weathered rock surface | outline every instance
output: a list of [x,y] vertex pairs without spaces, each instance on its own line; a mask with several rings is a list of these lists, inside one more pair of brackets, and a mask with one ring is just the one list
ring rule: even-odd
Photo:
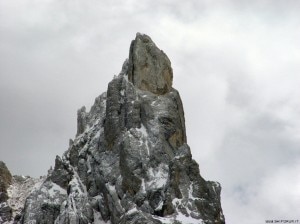
[[31,191],[33,190],[34,186],[38,186],[44,181],[45,177],[38,178],[34,178],[27,176],[18,176],[16,175],[12,176],[10,172],[6,166],[4,162],[0,161],[0,224],[13,224],[18,223],[21,217],[21,212],[24,207],[25,201]]
[[129,64],[128,77],[131,82],[138,88],[142,90],[149,91],[155,94],[161,95],[166,93],[170,91],[172,87],[173,73],[171,66],[171,63],[167,56],[163,51],[156,47],[155,43],[147,35],[143,35],[138,33],[135,40],[131,44],[129,58]]
[[200,176],[198,164],[194,161],[187,143],[183,108],[179,93],[172,86],[172,70],[169,59],[152,41],[148,36],[137,34],[136,39],[131,43],[129,59],[125,61],[121,73],[108,84],[108,91],[97,97],[89,113],[83,108],[78,111],[78,128],[76,138],[70,141],[69,149],[60,157],[56,158],[54,170],[49,173],[47,178],[42,185],[36,188],[27,199],[20,223],[67,224],[109,223],[114,224],[153,224],[170,223],[183,224],[192,223],[221,224],[225,223],[220,201],[221,186],[216,182],[206,181]]
[[20,220],[21,216],[21,213],[24,207],[25,201],[31,192],[33,190],[37,188],[44,182],[45,178],[45,176],[38,178],[33,178],[29,176],[22,176],[14,175],[12,179],[12,183],[7,190],[9,198],[7,202],[8,204],[12,209],[12,219],[10,223],[16,223]]

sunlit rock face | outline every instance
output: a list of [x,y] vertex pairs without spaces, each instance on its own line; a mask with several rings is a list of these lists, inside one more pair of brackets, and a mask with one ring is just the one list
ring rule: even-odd
[[164,94],[170,91],[172,87],[173,73],[170,61],[165,53],[157,47],[150,37],[137,33],[135,40],[131,44],[129,58],[129,65],[128,76],[130,81],[138,88],[142,90],[149,91],[155,94],[160,95]]
[[190,149],[187,143],[183,108],[179,93],[172,86],[173,74],[170,61],[164,52],[159,49],[147,35],[137,34],[130,47],[129,60],[125,61],[121,71],[108,85],[108,90],[98,97],[88,113],[84,107],[78,111],[78,129],[75,139],[70,141],[69,149],[63,154],[62,158],[57,156],[54,169],[50,171],[47,178],[42,185],[36,188],[27,199],[20,223],[54,223],[58,224],[73,223],[87,224],[92,223],[130,224],[193,223],[221,224],[225,223],[220,202],[220,196],[221,186],[216,182],[206,181],[200,176],[198,164],[193,160]]

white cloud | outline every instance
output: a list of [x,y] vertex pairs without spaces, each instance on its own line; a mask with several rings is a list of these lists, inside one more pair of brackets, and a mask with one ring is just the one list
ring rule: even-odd
[[237,188],[232,194],[226,195],[226,199],[223,203],[227,209],[228,218],[227,223],[265,223],[265,220],[299,220],[297,209],[300,205],[300,190],[299,192],[300,178],[299,174],[300,168],[299,164],[290,164],[286,166],[274,168],[274,172],[270,175],[260,181],[253,180],[257,185],[240,189]]

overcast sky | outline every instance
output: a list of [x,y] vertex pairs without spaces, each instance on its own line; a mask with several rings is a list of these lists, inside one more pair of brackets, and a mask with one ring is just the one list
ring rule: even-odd
[[179,90],[184,104],[188,141],[194,157],[200,165],[201,174],[206,179],[219,181],[222,186],[222,204],[227,224],[263,224],[268,219],[300,219],[300,33],[300,0],[239,0],[233,1],[196,0],[192,1],[114,0],[42,0],[0,0],[0,157],[14,174],[37,176],[45,174],[54,161],[56,155],[61,155],[67,150],[69,138],[74,138],[76,131],[76,110],[84,105],[90,107],[96,97],[106,90],[108,82],[121,70],[122,63],[128,56],[130,42],[137,32],[149,34],[154,41],[170,58],[174,73],[174,87]]

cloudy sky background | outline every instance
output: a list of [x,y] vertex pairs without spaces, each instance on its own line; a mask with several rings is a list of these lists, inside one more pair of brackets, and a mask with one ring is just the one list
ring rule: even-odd
[[74,137],[76,132],[76,112],[82,105],[91,106],[95,97],[106,91],[107,85],[114,75],[119,73],[123,62],[128,56],[129,45],[136,32],[147,33],[160,48],[164,50],[171,60],[174,72],[174,87],[179,90],[184,104],[188,141],[194,157],[200,165],[201,174],[207,179],[219,181],[222,185],[222,204],[226,220],[230,224],[241,223],[245,224],[264,223],[266,219],[300,219],[300,43],[300,1],[293,0],[221,1],[198,0],[182,1],[122,0],[83,1],[75,0],[0,0],[0,160],[4,161],[13,173],[37,176],[46,174],[49,167],[54,164],[55,155],[61,155],[68,148],[68,139]]

